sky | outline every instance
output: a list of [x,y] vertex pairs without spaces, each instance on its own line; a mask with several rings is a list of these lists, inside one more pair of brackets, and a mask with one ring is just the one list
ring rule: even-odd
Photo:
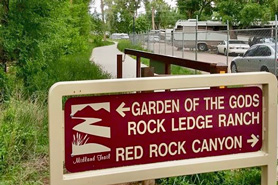
[[[100,7],[100,1],[102,0],[94,0],[95,2],[95,4],[91,6],[91,12],[94,12],[95,8],[96,10],[96,11],[100,13],[101,12]],[[172,7],[176,7],[176,0],[163,0]],[[144,8],[141,8],[137,11],[140,13],[145,10],[142,9]]]

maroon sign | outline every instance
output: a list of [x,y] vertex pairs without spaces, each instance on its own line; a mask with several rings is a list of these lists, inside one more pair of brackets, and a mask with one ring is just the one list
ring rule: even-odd
[[71,98],[67,100],[65,107],[65,161],[66,169],[71,172],[75,172],[116,167],[185,159],[241,153],[257,151],[261,149],[262,143],[262,92],[260,88],[256,87],[249,87],[245,88],[236,88],[214,89],[151,93],[131,94],[84,97]]

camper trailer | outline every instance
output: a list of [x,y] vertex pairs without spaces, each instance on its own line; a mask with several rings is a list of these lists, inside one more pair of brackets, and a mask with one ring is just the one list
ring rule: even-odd
[[[218,44],[224,40],[227,40],[227,33],[226,33],[222,31],[221,33],[221,30],[227,30],[227,26],[226,25],[219,21],[198,21],[198,23],[196,19],[190,19],[186,20],[178,20],[175,25],[173,32],[173,38],[174,46],[178,48],[178,49],[187,48],[195,48],[196,44],[197,43],[197,48],[201,51],[205,51],[212,48],[217,46]],[[198,30],[197,35],[196,34],[196,30]],[[196,36],[197,38],[197,42],[196,41]]]

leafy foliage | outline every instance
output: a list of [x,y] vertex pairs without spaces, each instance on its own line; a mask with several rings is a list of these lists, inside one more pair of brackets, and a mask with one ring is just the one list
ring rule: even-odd
[[177,5],[179,10],[181,14],[185,14],[189,20],[190,19],[194,18],[195,19],[198,14],[199,19],[201,20],[204,18],[202,17],[207,17],[207,15],[212,13],[213,12],[207,10],[212,10],[212,4],[211,6],[212,0],[185,0],[187,1],[181,0],[177,0]]
[[254,1],[248,1],[236,0],[232,1],[226,0],[219,0],[215,1],[215,13],[216,11],[218,15],[217,17],[224,22],[228,20],[231,25],[235,25],[243,27],[248,27],[252,25],[253,24],[265,23],[273,19],[274,15],[270,1],[266,0]]
[[[150,24],[147,18],[145,17],[147,16],[142,15],[140,16],[139,17],[135,19],[135,22],[134,27],[135,33],[146,32],[149,30],[150,26]],[[131,32],[133,32],[133,21],[130,21],[129,26],[130,33]]]
[[90,17],[88,13],[88,0],[76,0],[72,2],[65,0],[58,1],[54,0],[43,0],[39,1],[35,0],[31,0],[27,1],[9,1],[9,9],[6,13],[8,18],[5,25],[4,23],[0,28],[2,48],[3,57],[2,62],[5,63],[15,61],[17,65],[20,69],[18,71],[18,77],[22,78],[25,86],[27,87],[29,94],[39,90],[39,86],[36,86],[34,82],[34,76],[40,76],[46,79],[45,71],[49,66],[49,64],[54,62],[62,56],[79,52],[85,50],[87,47],[87,43],[90,31]]

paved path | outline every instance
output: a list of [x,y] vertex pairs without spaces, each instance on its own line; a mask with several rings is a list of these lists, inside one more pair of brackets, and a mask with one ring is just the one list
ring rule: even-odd
[[117,78],[117,54],[123,54],[123,61],[124,59],[123,66],[123,78],[135,78],[136,76],[136,60],[127,55],[125,55],[117,49],[117,43],[113,45],[100,47],[94,48],[92,54],[90,58],[90,61],[95,63],[98,65],[100,65],[103,70],[111,74],[112,78]]

